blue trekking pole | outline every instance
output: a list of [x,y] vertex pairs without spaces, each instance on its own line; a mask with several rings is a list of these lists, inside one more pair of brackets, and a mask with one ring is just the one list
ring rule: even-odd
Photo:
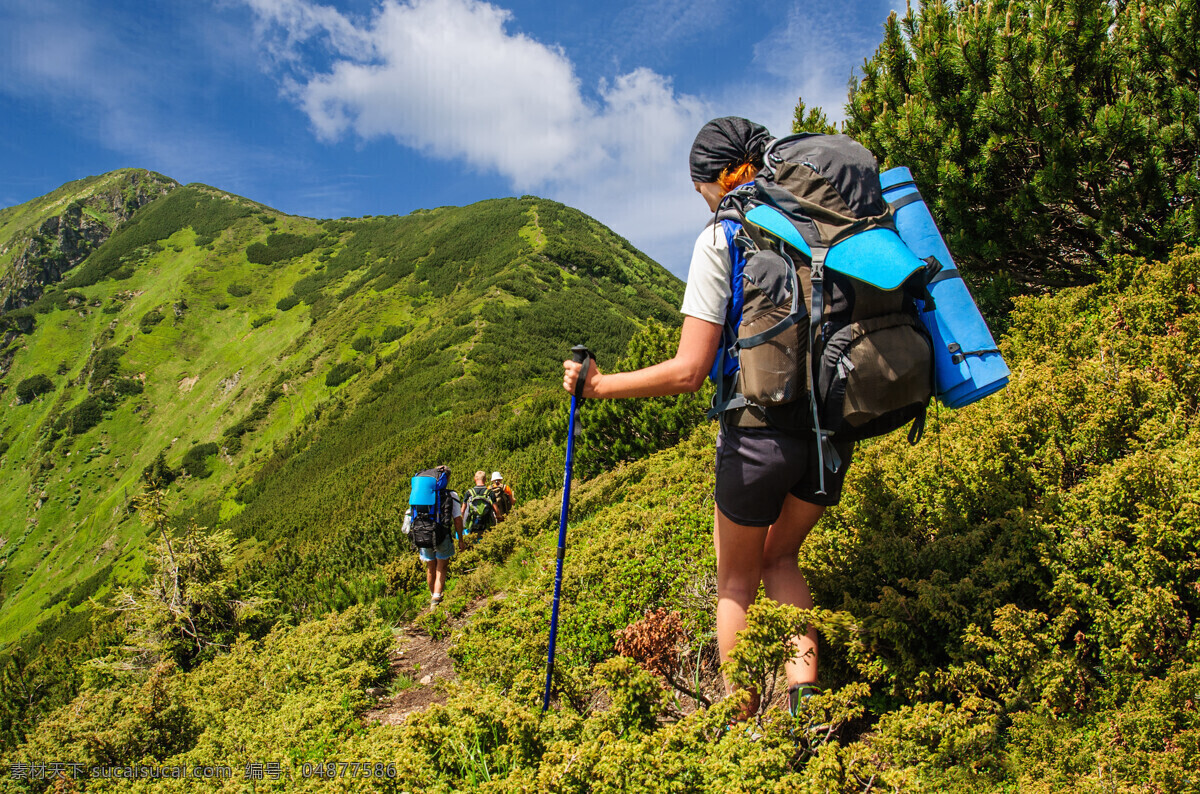
[[572,474],[576,420],[578,404],[582,401],[582,391],[588,375],[593,356],[585,346],[578,345],[572,348],[573,361],[583,364],[575,390],[571,398],[567,443],[563,493],[561,507],[557,554],[557,566],[553,599],[546,671],[546,679],[543,702],[543,711],[548,710],[551,695],[553,664],[556,643],[557,625],[564,561],[566,549],[566,531]]

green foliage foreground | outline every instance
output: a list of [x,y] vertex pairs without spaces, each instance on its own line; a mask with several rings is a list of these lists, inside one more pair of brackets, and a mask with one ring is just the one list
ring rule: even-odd
[[[935,416],[925,442],[911,449],[898,435],[859,449],[841,506],[831,511],[804,547],[803,560],[819,608],[806,614],[765,604],[754,610],[751,644],[738,653],[746,680],[756,680],[788,627],[809,621],[821,631],[823,693],[796,719],[771,706],[747,726],[728,727],[736,698],[702,709],[614,650],[616,635],[653,608],[680,612],[674,676],[695,686],[712,682],[711,431],[581,484],[575,494],[559,636],[558,700],[545,716],[539,709],[557,510],[555,497],[531,501],[456,561],[445,610],[462,613],[476,597],[492,594],[449,639],[458,674],[447,702],[410,715],[400,727],[362,722],[370,688],[387,680],[390,631],[363,607],[232,643],[230,650],[185,672],[166,659],[147,674],[86,674],[73,701],[42,719],[0,763],[58,759],[125,764],[229,764],[235,777],[203,786],[241,792],[245,763],[274,762],[290,777],[257,786],[274,790],[495,791],[1196,791],[1200,756],[1200,647],[1193,627],[1200,610],[1200,425],[1200,253],[1179,250],[1164,263],[1119,257],[1098,284],[1019,302],[1003,347],[1015,373],[1007,390],[972,407]],[[304,762],[370,762],[385,778],[304,778]],[[88,790],[192,790],[201,785],[192,781],[88,781]],[[45,790],[45,782],[4,780],[11,791]]]

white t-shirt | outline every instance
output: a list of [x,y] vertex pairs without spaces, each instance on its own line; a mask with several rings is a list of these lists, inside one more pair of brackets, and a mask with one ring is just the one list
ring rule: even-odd
[[732,268],[729,256],[727,239],[723,228],[719,222],[707,225],[697,237],[693,250],[681,313],[719,325],[724,325],[732,292],[731,281]]

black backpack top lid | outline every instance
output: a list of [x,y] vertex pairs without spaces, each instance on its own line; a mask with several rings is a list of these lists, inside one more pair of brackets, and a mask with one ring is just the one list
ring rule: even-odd
[[[745,220],[788,242],[808,257],[813,249],[828,249],[823,265],[886,290],[896,289],[924,265],[896,234],[892,211],[883,198],[876,159],[865,147],[847,136],[803,133],[775,140],[767,150],[764,167],[755,180],[750,208],[745,212]],[[803,240],[789,234],[793,226]]]
[[[836,212],[840,217],[860,219],[883,215],[888,211],[879,181],[877,161],[870,151],[848,136],[801,133],[778,139],[772,143],[765,154],[764,165],[755,182],[761,189],[769,187],[770,181],[784,181],[796,166],[806,166],[798,175],[803,189],[795,193],[803,200],[828,212]],[[784,196],[777,191],[768,191],[772,198]]]

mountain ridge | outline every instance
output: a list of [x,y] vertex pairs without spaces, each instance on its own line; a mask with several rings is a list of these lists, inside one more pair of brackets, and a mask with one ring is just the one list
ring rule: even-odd
[[[460,439],[440,453],[459,470],[506,467],[530,495],[552,488],[554,444],[543,413],[557,380],[557,361],[574,342],[590,337],[602,360],[614,360],[647,322],[676,326],[680,282],[612,232],[576,210],[541,198],[494,199],[461,208],[438,208],[408,215],[322,220],[289,216],[220,189],[195,184],[173,188],[138,209],[32,304],[7,313],[0,395],[5,404],[0,466],[9,485],[3,494],[0,642],[11,643],[42,620],[41,637],[74,636],[83,630],[86,599],[139,576],[146,546],[129,521],[128,507],[148,467],[173,477],[180,523],[189,514],[211,527],[229,522],[242,537],[244,557],[307,537],[304,548],[318,547],[330,530],[378,513],[406,484],[432,432]],[[338,440],[353,427],[359,441]],[[323,494],[308,487],[318,480],[327,485]],[[111,564],[110,583],[97,574]]]

